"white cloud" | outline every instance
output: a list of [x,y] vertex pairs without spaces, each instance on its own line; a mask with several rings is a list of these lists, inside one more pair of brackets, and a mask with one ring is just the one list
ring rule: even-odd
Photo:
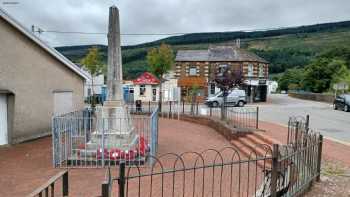
[[[350,6],[350,1],[346,0],[314,0],[310,1],[298,0],[291,1],[283,0],[247,0],[243,1],[231,0],[142,0],[135,1],[129,0],[57,0],[53,1],[43,0],[16,0],[20,4],[10,5],[6,5],[2,3],[6,0],[0,0],[1,6],[23,24],[28,28],[33,24],[47,30],[94,32],[107,32],[108,12],[109,6],[115,4],[119,7],[121,19],[121,29],[122,33],[160,33],[183,32],[230,31],[244,29],[254,29],[300,25],[346,20],[350,20],[350,13],[348,9]],[[44,33],[40,36],[51,45],[56,46],[86,44],[106,44],[107,40],[105,35],[81,35]],[[135,44],[154,40],[165,36],[122,36],[122,44]]]

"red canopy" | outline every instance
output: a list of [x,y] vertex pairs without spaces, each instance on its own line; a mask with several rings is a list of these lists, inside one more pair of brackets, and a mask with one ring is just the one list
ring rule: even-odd
[[133,80],[133,83],[138,85],[151,84],[159,84],[160,82],[160,81],[157,77],[152,74],[148,72],[144,72],[144,73],[140,75],[137,79]]

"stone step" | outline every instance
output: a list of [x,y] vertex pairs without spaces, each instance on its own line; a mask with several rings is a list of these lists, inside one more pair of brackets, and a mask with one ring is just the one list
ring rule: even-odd
[[266,144],[262,145],[258,145],[260,144],[255,142],[263,142],[259,140],[261,139],[257,139],[251,136],[250,138],[244,137],[240,137],[237,139],[232,140],[231,143],[238,148],[241,153],[242,153],[241,156],[246,159],[253,159],[260,158],[261,160],[258,161],[257,164],[260,168],[270,168],[271,166],[271,159],[263,159],[263,158],[267,157],[271,157],[271,153],[270,149],[271,145]]
[[270,146],[271,147],[272,147],[272,143],[271,145],[270,141],[265,140],[265,138],[261,138],[260,135],[256,135],[255,133],[250,133],[252,134],[248,134],[244,137],[246,138],[250,140],[250,141],[255,143],[256,144],[266,144]]
[[271,157],[272,153],[272,149],[270,145],[262,143],[255,143],[255,141],[252,141],[251,138],[243,137],[239,138],[238,137],[238,141],[240,141],[243,145],[247,147],[251,150],[252,154],[254,153],[259,157]]
[[268,136],[262,132],[255,132],[251,135],[254,135],[255,138],[258,138],[267,144],[273,145],[274,144],[282,144],[281,142],[272,138]]

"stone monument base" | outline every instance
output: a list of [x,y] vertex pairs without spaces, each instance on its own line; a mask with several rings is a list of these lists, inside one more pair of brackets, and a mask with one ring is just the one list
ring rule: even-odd
[[[137,144],[139,136],[135,133],[135,129],[129,112],[127,106],[120,101],[108,101],[101,107],[97,108],[96,113],[97,118],[96,121],[96,129],[91,135],[91,139],[89,143],[92,148],[99,148],[95,146],[103,147],[102,146],[108,149],[116,148],[122,150],[129,150],[135,147]],[[104,136],[104,139],[101,137]]]

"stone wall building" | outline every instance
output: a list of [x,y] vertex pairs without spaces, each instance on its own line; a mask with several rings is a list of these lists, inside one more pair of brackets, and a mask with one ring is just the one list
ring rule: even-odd
[[0,9],[0,114],[0,145],[17,143],[46,135],[51,133],[51,120],[53,115],[82,109],[84,106],[84,82],[88,77],[75,65],[54,49],[50,47],[42,41],[4,11]]
[[217,72],[224,66],[229,68],[233,72],[240,73],[242,83],[239,84],[240,88],[245,89],[248,97],[252,97],[253,101],[266,101],[268,72],[269,63],[262,58],[244,49],[234,46],[211,46],[206,50],[179,50],[176,56],[174,69],[176,73],[176,77],[178,78],[178,86],[181,87],[181,93],[183,98],[186,99],[190,94],[190,90],[195,86],[199,87],[199,98],[203,99],[208,96],[212,96],[220,91],[216,86],[214,82],[215,74]]

